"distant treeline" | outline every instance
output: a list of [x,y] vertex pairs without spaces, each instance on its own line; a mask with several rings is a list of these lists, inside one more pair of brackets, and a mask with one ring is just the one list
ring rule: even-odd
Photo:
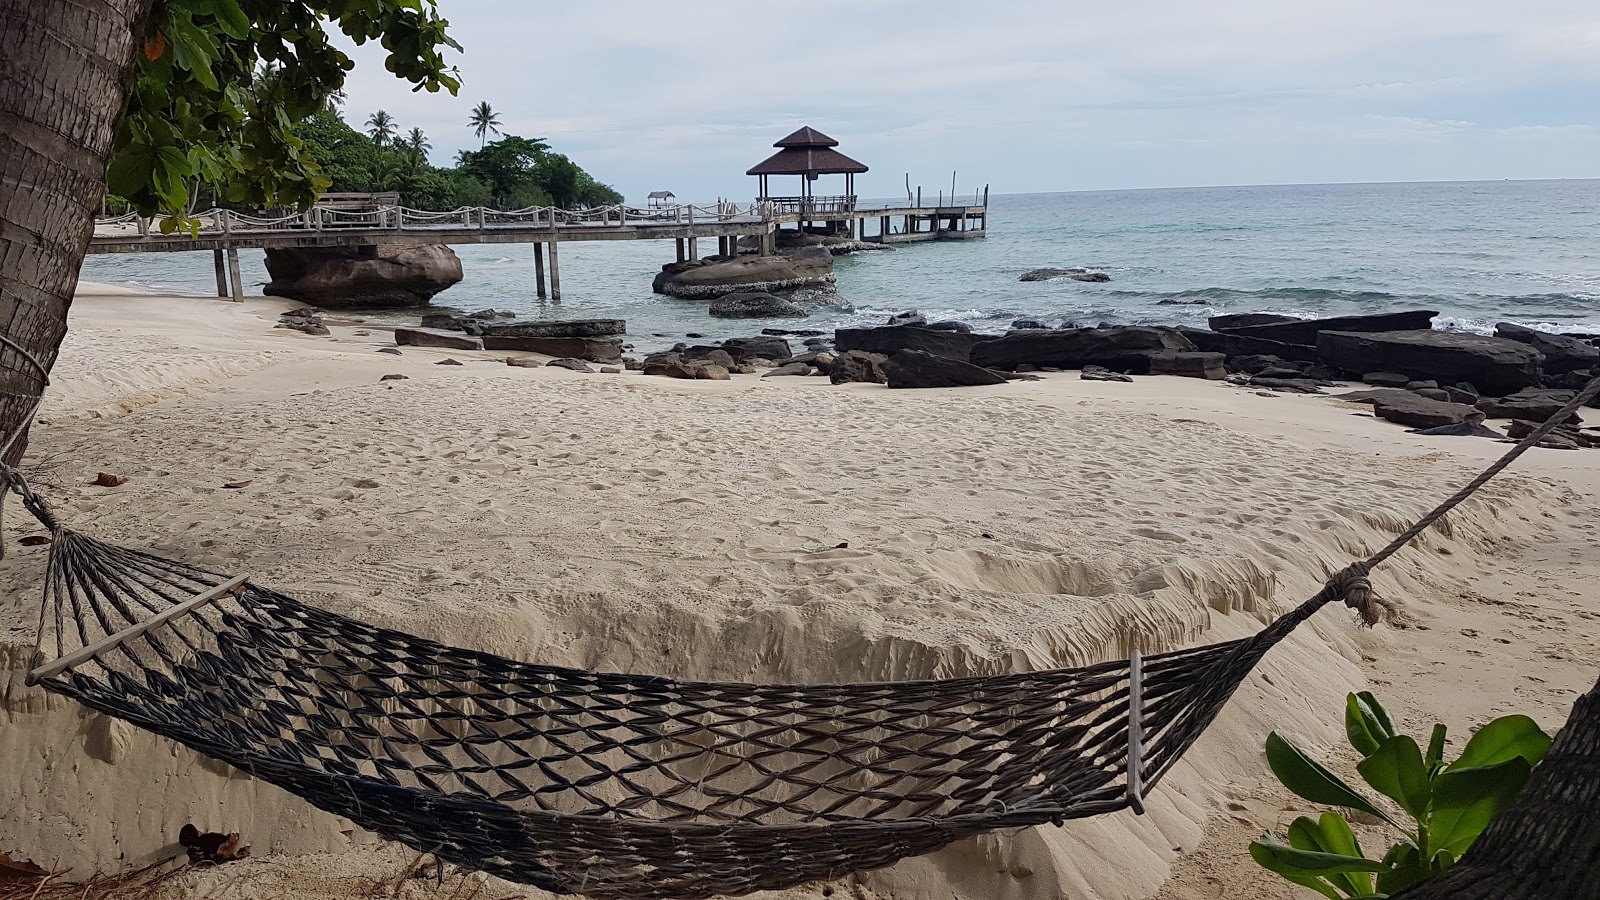
[[404,206],[442,211],[462,206],[484,206],[503,209],[550,205],[571,209],[622,203],[623,195],[599,181],[563,154],[552,151],[544,140],[508,135],[484,144],[479,151],[460,151],[454,167],[438,168],[427,161],[428,142],[419,128],[392,137],[398,130],[392,126],[377,128],[377,139],[351,128],[336,111],[323,110],[297,126],[297,133],[306,144],[302,152],[321,167],[323,175],[332,181],[329,191],[398,192]]

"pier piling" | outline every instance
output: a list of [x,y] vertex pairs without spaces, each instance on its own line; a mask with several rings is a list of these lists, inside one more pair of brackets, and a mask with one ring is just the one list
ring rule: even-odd
[[544,249],[543,242],[536,241],[533,245],[533,253],[536,281],[536,294],[539,299],[547,298],[544,258]]
[[225,255],[221,248],[213,250],[218,298],[224,298],[229,296],[228,280],[225,265]]
[[231,284],[231,299],[235,302],[243,302],[243,293],[242,282],[238,251],[235,246],[229,245],[226,252]]

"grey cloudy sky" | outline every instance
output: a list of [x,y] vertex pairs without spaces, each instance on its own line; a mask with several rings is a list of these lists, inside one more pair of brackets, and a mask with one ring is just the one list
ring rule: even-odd
[[486,99],[501,113],[507,132],[544,138],[635,201],[661,187],[686,198],[751,197],[756,181],[744,175],[786,131],[808,123],[840,140],[840,148],[873,168],[858,180],[859,194],[886,197],[902,192],[906,173],[929,191],[948,185],[953,168],[962,192],[986,182],[1004,193],[1159,186],[1307,182],[1576,177],[1600,176],[1600,5],[1590,0],[1118,0],[1097,3],[907,0],[812,4],[644,0],[438,0],[465,52],[458,60],[464,83],[460,98],[413,93],[387,75],[371,48],[358,51],[346,115],[357,126],[379,106],[430,134],[437,163],[476,143],[465,123],[469,106]]

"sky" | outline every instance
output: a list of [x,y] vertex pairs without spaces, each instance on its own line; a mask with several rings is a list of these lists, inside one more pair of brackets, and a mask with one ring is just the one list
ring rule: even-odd
[[[500,113],[507,133],[543,138],[636,203],[652,190],[672,190],[681,200],[750,199],[757,181],[743,173],[774,151],[770,144],[806,123],[840,141],[839,149],[871,167],[857,179],[857,194],[877,198],[903,195],[907,176],[927,194],[949,189],[953,171],[961,195],[989,185],[998,193],[1249,184],[1600,177],[1600,4],[1590,0],[1121,0],[1098,3],[914,0],[800,4],[673,0],[436,0],[465,52],[452,56],[464,82],[460,95],[416,93],[384,71],[381,48],[357,47],[345,115],[357,127],[378,107],[428,133],[437,165],[478,143],[465,123],[470,107],[485,99]],[[824,176],[817,193],[842,192],[843,176]]]

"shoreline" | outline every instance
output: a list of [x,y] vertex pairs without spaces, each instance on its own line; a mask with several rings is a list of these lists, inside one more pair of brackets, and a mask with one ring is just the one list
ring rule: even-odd
[[[1413,435],[1326,397],[1272,396],[1196,379],[1145,376],[1130,384],[1080,381],[1072,372],[987,388],[905,392],[805,378],[693,381],[506,367],[503,353],[405,348],[402,356],[375,353],[388,336],[330,322],[328,338],[274,329],[276,314],[299,303],[173,298],[84,283],[34,448],[65,521],[107,538],[242,572],[340,612],[508,656],[603,669],[754,681],[892,680],[1067,665],[1243,635],[1317,588],[1323,573],[1390,534],[1504,451],[1503,443]],[[1205,897],[1203,878],[1224,866],[1277,898],[1228,829],[1281,825],[1259,745],[1278,726],[1319,747],[1336,742],[1343,691],[1373,686],[1408,725],[1441,717],[1457,733],[1492,714],[1517,710],[1558,725],[1600,648],[1574,621],[1600,585],[1600,539],[1589,522],[1600,480],[1582,452],[1532,450],[1515,470],[1375,579],[1380,592],[1406,600],[1415,628],[1366,631],[1327,611],[1266,661],[1197,750],[1162,786],[1145,820],[1123,815],[983,839],[847,881],[873,896]],[[330,885],[391,866],[391,852],[294,799],[114,723],[110,750],[76,736],[89,718],[67,701],[21,687],[18,667],[31,652],[42,548],[16,547],[28,524],[16,513],[5,520],[0,655],[8,660],[6,753],[19,760],[20,820],[0,828],[0,846],[72,862],[76,871],[150,859],[187,815],[204,827],[241,832],[264,858],[185,876],[185,891],[244,873],[269,885],[304,865]],[[131,477],[111,490],[83,485],[99,469]],[[303,886],[283,896],[339,896],[335,887]],[[762,896],[813,897],[817,889]]]

